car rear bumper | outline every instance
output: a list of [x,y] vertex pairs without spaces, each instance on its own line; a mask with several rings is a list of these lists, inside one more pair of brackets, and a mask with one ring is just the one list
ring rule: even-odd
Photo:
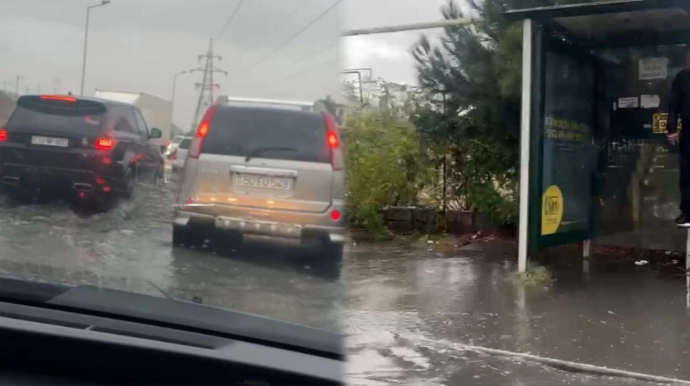
[[[39,187],[43,190],[65,191],[70,189],[85,191],[104,190],[96,185],[110,186],[113,190],[117,187],[118,173],[114,172],[119,168],[118,164],[112,160],[110,152],[90,149],[72,148],[60,149],[29,147],[22,143],[0,143],[0,184],[5,185],[18,185],[24,187]],[[95,183],[97,178],[102,184]]]
[[[296,239],[317,238],[326,239],[332,243],[340,244],[344,243],[346,230],[345,226],[339,224],[333,226],[321,225],[324,216],[328,218],[328,214],[317,213],[313,214],[295,213],[295,221],[286,221],[285,213],[281,213],[281,221],[274,221],[267,219],[261,219],[245,216],[219,215],[195,212],[192,206],[185,210],[175,208],[173,226],[188,227],[205,227],[228,231],[236,231],[243,234],[264,236],[287,239]],[[310,218],[312,221],[303,221]]]
[[101,192],[106,193],[111,191],[111,186],[117,186],[117,182],[113,179],[95,172],[95,170],[83,169],[39,166],[4,162],[1,168],[0,182],[4,186],[39,187],[57,191],[66,191],[70,190],[86,192]]

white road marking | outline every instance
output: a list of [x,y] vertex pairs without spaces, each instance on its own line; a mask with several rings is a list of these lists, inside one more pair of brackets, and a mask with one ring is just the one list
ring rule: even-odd
[[603,376],[609,376],[627,378],[653,382],[682,385],[690,385],[690,381],[648,374],[634,372],[593,365],[539,356],[531,354],[515,352],[509,351],[446,341],[437,341],[423,338],[429,342],[437,344],[442,343],[456,349],[464,351],[471,351],[527,360],[551,366],[566,371],[585,373]]

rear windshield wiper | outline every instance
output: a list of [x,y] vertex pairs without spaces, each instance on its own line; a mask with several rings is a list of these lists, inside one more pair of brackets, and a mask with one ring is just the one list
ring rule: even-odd
[[247,162],[252,158],[258,154],[267,151],[290,151],[297,152],[297,149],[292,148],[288,147],[257,147],[246,156],[245,161],[246,162]]

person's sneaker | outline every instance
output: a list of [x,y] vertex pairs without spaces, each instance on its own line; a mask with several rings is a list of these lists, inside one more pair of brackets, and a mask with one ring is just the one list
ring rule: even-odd
[[675,222],[677,225],[681,225],[686,224],[690,225],[690,215],[689,215],[685,213],[680,214],[675,220]]

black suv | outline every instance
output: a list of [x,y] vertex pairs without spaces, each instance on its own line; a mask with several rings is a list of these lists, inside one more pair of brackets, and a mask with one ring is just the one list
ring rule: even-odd
[[139,110],[131,105],[102,99],[56,95],[26,95],[19,98],[15,109],[6,124],[0,128],[0,185],[4,192],[16,198],[22,198],[38,191],[52,191],[85,200],[106,201],[117,196],[128,198],[132,196],[136,180],[154,181],[162,174],[164,162],[159,147],[148,141],[152,138],[160,138],[161,130],[154,128],[149,130]]

